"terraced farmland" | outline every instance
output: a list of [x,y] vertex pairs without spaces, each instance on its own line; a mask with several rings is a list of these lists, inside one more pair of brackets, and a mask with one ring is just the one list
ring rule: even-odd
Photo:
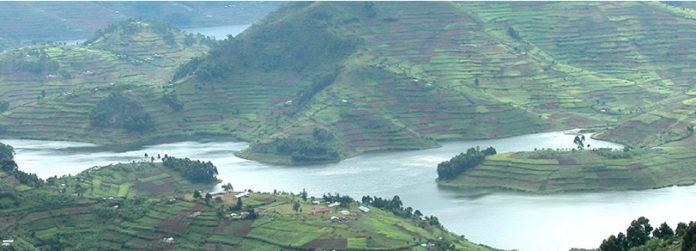
[[[74,177],[51,178],[41,186],[22,189],[18,186],[6,186],[16,181],[0,170],[0,193],[12,193],[18,205],[8,208],[0,208],[0,213],[5,216],[0,221],[0,235],[15,239],[14,247],[21,249],[39,248],[44,249],[179,249],[212,250],[224,249],[265,250],[290,249],[338,249],[391,250],[398,249],[427,250],[420,244],[445,245],[467,250],[493,250],[488,247],[471,243],[435,225],[414,216],[398,216],[391,212],[372,207],[369,213],[359,212],[357,203],[352,203],[339,209],[333,208],[321,214],[313,214],[314,208],[327,208],[326,203],[316,204],[286,193],[252,193],[242,198],[242,208],[234,208],[237,203],[236,192],[218,194],[222,199],[209,201],[193,198],[192,191],[210,188],[211,184],[191,184],[178,173],[165,167],[160,163],[141,162],[97,167],[85,171]],[[295,202],[299,203],[299,210],[292,210]],[[349,215],[340,214],[340,210],[349,210]],[[248,213],[252,216],[234,218]],[[332,216],[337,217],[341,220],[329,220]]]
[[[303,164],[302,159],[332,161],[371,151],[427,148],[437,146],[436,141],[495,138],[557,129],[588,128],[604,131],[599,137],[638,147],[650,147],[681,139],[689,135],[694,118],[690,112],[692,58],[687,56],[694,36],[681,32],[696,24],[690,9],[659,3],[567,3],[563,2],[521,3],[476,2],[472,3],[425,2],[420,3],[289,3],[270,14],[236,38],[222,42],[207,54],[184,64],[189,58],[205,51],[203,47],[184,47],[186,38],[176,34],[172,45],[170,33],[152,32],[129,36],[126,29],[103,33],[84,47],[51,47],[35,53],[23,61],[41,60],[43,54],[65,67],[67,60],[85,63],[71,66],[68,74],[9,74],[1,96],[11,100],[10,110],[2,115],[0,123],[7,135],[45,139],[65,139],[110,144],[141,144],[166,138],[190,138],[199,135],[222,135],[250,141],[252,146],[240,155],[260,160],[290,164]],[[145,135],[121,130],[103,130],[92,128],[85,118],[89,107],[112,91],[124,92],[139,102],[154,121],[154,129]],[[283,150],[279,143],[298,140],[317,147]],[[161,100],[165,93],[174,93],[181,106],[175,111]],[[43,121],[52,113],[59,126],[46,125]],[[312,132],[327,130],[324,140],[314,137]],[[8,60],[19,58],[24,52],[7,53]],[[52,61],[44,61],[45,67],[53,67]]]
[[[110,27],[85,45],[77,46],[53,46],[24,49],[10,52],[0,56],[4,71],[0,76],[0,97],[9,103],[9,110],[0,116],[0,127],[4,129],[4,134],[14,137],[24,137],[83,140],[84,135],[95,135],[95,141],[105,143],[122,143],[138,140],[124,131],[108,131],[91,128],[88,117],[90,110],[101,100],[113,92],[122,92],[135,98],[145,105],[145,109],[158,121],[164,116],[177,117],[161,99],[163,93],[168,91],[168,79],[178,65],[195,56],[205,53],[214,42],[200,36],[188,36],[172,27],[163,24],[135,21],[131,21]],[[41,62],[47,65],[56,65],[51,68],[41,67]],[[29,65],[20,69],[17,65]],[[170,37],[166,42],[164,37]]]
[[502,189],[536,193],[552,193],[574,191],[635,190],[664,187],[675,185],[690,185],[696,183],[696,171],[693,167],[696,162],[696,154],[686,146],[693,142],[695,138],[691,137],[684,141],[667,144],[659,148],[647,150],[614,151],[608,150],[541,150],[529,152],[503,153],[487,157],[485,161],[476,167],[451,180],[438,180],[441,186],[465,189]]

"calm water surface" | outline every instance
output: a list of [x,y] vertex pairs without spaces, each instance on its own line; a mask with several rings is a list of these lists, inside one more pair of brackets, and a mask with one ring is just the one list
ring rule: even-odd
[[[221,179],[234,185],[235,189],[250,189],[264,191],[280,190],[298,192],[305,188],[311,194],[317,196],[327,192],[340,192],[359,198],[366,194],[388,197],[399,194],[405,205],[421,210],[425,215],[436,215],[446,227],[472,241],[499,248],[527,250],[567,250],[572,247],[593,248],[609,235],[625,230],[630,221],[640,216],[647,216],[655,226],[665,221],[675,228],[677,221],[696,220],[696,186],[637,191],[557,194],[553,195],[533,195],[501,192],[469,195],[439,188],[435,182],[437,164],[473,146],[493,146],[500,152],[531,150],[535,148],[573,148],[572,135],[561,132],[551,132],[501,139],[444,143],[442,148],[411,151],[364,154],[338,163],[303,167],[270,165],[234,157],[233,152],[246,148],[248,144],[239,142],[184,142],[147,146],[142,149],[125,152],[113,152],[90,149],[96,145],[82,143],[26,140],[1,140],[17,149],[16,160],[22,170],[35,173],[43,178],[55,175],[75,174],[92,166],[143,159],[144,154],[163,154],[212,161],[219,169]],[[591,147],[606,147],[621,148],[616,144],[588,139]],[[219,185],[211,190],[220,190]]]
[[199,33],[203,35],[213,37],[217,40],[222,40],[226,39],[228,34],[234,36],[242,32],[250,26],[250,24],[243,25],[230,25],[209,27],[191,28],[187,28],[181,29],[186,32],[195,34]]

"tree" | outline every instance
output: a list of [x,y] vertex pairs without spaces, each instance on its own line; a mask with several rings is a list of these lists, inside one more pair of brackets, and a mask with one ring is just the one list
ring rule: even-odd
[[674,236],[674,232],[669,225],[665,222],[664,222],[657,228],[652,233],[655,238],[664,239],[670,239]]
[[404,211],[406,214],[406,216],[410,217],[412,215],[413,209],[412,207],[406,207],[404,210]]
[[238,198],[236,203],[235,210],[241,210],[243,205],[242,198],[240,198],[242,197]]
[[688,225],[683,222],[679,222],[675,230],[675,233],[677,237],[681,237],[685,234],[688,227]]
[[223,201],[220,197],[216,197],[215,199],[215,203],[218,204],[222,203]]
[[682,251],[696,251],[696,223],[692,222],[690,222],[688,227],[686,228],[684,236],[682,242]]
[[205,198],[205,199],[206,204],[210,204],[209,203],[212,198],[212,195],[210,193],[206,193]]
[[521,38],[519,34],[514,28],[510,26],[507,31],[509,36],[516,40],[521,40]]
[[296,212],[298,212],[300,208],[300,203],[297,201],[296,200],[293,204],[293,210]]
[[402,206],[403,205],[401,201],[399,196],[397,195],[395,195],[392,199],[391,204],[391,208],[398,209],[400,209]]
[[304,201],[306,202],[307,201],[307,197],[308,195],[305,189],[303,187],[303,191],[301,192],[301,196],[303,200]]
[[201,197],[201,193],[198,191],[194,191],[193,197],[196,199],[200,199]]
[[233,191],[233,187],[231,183],[228,183],[222,186],[222,187],[224,191],[228,192]]
[[423,215],[419,210],[415,210],[414,212],[414,216],[419,217],[417,218],[421,218]]
[[629,248],[633,247],[637,247],[643,245],[648,240],[653,229],[649,223],[649,220],[642,216],[636,220],[632,221],[630,226],[627,228],[626,238]]
[[0,143],[0,160],[3,159],[13,160],[14,154],[15,153],[13,147],[9,145],[7,145]]

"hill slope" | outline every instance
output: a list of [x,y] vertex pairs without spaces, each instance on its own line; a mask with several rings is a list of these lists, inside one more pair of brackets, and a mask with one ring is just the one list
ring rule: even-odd
[[[688,50],[692,37],[679,32],[695,25],[695,21],[661,3],[290,3],[274,12],[233,40],[224,42],[205,57],[193,61],[181,68],[175,76],[178,90],[187,95],[210,97],[208,105],[234,111],[229,121],[229,127],[263,137],[254,139],[252,147],[242,155],[267,161],[294,162],[330,161],[366,151],[430,147],[437,140],[494,138],[560,128],[589,127],[606,127],[627,121],[637,115],[660,107],[690,88],[691,59],[678,57],[678,51]],[[207,102],[197,97],[195,102]],[[640,23],[629,23],[638,18]]]
[[169,23],[180,28],[214,26],[240,24],[251,24],[279,6],[280,2],[208,2],[204,3],[196,2],[85,2],[81,3],[67,2],[1,2],[0,7],[0,16],[4,21],[0,26],[0,51],[8,50],[30,44],[62,40],[76,40],[91,37],[98,29],[103,29],[110,24],[124,21],[130,19],[138,19],[155,20]]
[[[108,143],[118,139],[120,143],[137,140],[132,135],[141,135],[143,132],[131,132],[127,130],[114,130],[92,126],[90,122],[90,115],[110,94],[119,93],[133,101],[157,123],[161,116],[177,116],[176,111],[172,112],[177,103],[176,95],[168,89],[166,80],[179,65],[193,57],[205,53],[215,42],[201,36],[187,35],[170,26],[159,23],[136,21],[128,21],[115,25],[111,25],[83,45],[75,46],[49,46],[23,49],[0,55],[0,96],[7,105],[0,116],[0,132],[6,137],[30,137],[37,138],[86,140],[85,137],[93,137],[96,142]],[[138,112],[130,110],[124,113]]]
[[[693,11],[659,3],[552,3],[451,3],[447,2],[371,3],[287,3],[235,38],[221,43],[204,56],[196,57],[173,72],[160,70],[158,77],[173,76],[169,91],[176,94],[165,98],[158,89],[138,88],[117,83],[116,87],[135,92],[131,98],[147,112],[126,118],[139,125],[150,125],[146,135],[139,131],[94,130],[85,119],[68,124],[81,129],[59,135],[48,136],[18,128],[9,134],[48,138],[68,138],[113,144],[144,142],[159,138],[210,134],[231,136],[252,142],[251,147],[239,155],[264,161],[297,164],[335,161],[367,151],[427,148],[437,146],[436,141],[502,137],[549,130],[588,127],[607,131],[601,137],[635,146],[654,146],[690,136],[689,126],[696,117],[689,111],[694,59],[680,55],[690,52],[694,37],[687,32],[696,25]],[[31,121],[26,117],[5,123],[8,127]],[[94,108],[98,100],[79,99]],[[168,100],[173,106],[169,108],[153,100]],[[113,45],[100,48],[117,52],[120,47]],[[111,93],[99,91],[99,100],[104,100]],[[65,104],[69,100],[55,99],[52,104]],[[87,138],[77,134],[84,130],[91,132]]]

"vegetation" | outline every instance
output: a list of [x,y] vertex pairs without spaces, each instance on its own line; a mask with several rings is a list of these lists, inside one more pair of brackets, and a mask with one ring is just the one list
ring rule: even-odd
[[477,147],[475,148],[469,148],[465,153],[461,153],[458,155],[447,161],[439,163],[437,167],[438,179],[445,180],[453,179],[462,173],[477,166],[479,164],[488,156],[496,154],[496,150],[492,147],[488,147],[482,151]]
[[[7,2],[0,7],[0,15],[6,17],[0,28],[4,33],[0,38],[0,51],[8,50],[22,46],[41,44],[59,40],[75,40],[87,38],[99,29],[111,24],[135,18],[141,18],[169,23],[180,28],[189,27],[199,27],[242,24],[250,24],[259,19],[269,12],[278,7],[281,3],[269,2],[260,3],[254,2],[226,3],[167,3],[131,2],[127,3],[105,2],[77,3],[64,2],[59,4],[34,2],[33,3]],[[70,42],[60,42],[61,44]]]
[[195,183],[209,183],[217,181],[216,176],[218,173],[217,168],[210,162],[202,162],[198,160],[190,160],[189,158],[181,159],[169,156],[165,156],[162,160],[163,165],[180,173],[185,178]]
[[110,94],[107,98],[99,102],[95,108],[91,110],[89,114],[91,125],[95,127],[104,128],[113,127],[126,129],[127,131],[144,132],[152,129],[154,125],[153,121],[149,113],[145,112],[142,106],[132,98],[118,92],[115,92]]
[[[180,125],[184,119],[181,114],[171,113],[171,109],[183,111],[184,102],[167,81],[177,66],[190,58],[205,52],[210,47],[209,39],[199,35],[187,35],[165,24],[133,20],[111,26],[89,40],[89,44],[74,46],[53,45],[11,51],[0,55],[0,94],[3,98],[0,108],[0,133],[5,137],[28,137],[44,139],[90,141],[106,144],[121,144],[150,141],[156,138],[174,134],[185,135],[192,132]],[[35,71],[15,71],[16,61],[40,62],[41,58],[58,64],[58,69]],[[173,36],[175,44],[164,42],[164,35]]]
[[688,185],[696,183],[696,170],[689,167],[696,162],[696,155],[689,146],[695,141],[693,137],[682,141],[670,143],[655,149],[629,149],[619,150],[603,149],[581,150],[558,150],[545,149],[528,152],[506,153],[489,156],[476,167],[450,180],[439,179],[437,183],[443,186],[469,189],[492,188],[537,193],[551,193],[571,191],[626,190],[658,188],[675,185]]
[[612,235],[603,241],[599,248],[602,251],[623,251],[634,250],[638,251],[645,250],[674,250],[689,251],[693,250],[696,246],[696,223],[690,222],[688,226],[684,223],[679,223],[677,229],[676,235],[667,223],[663,223],[653,231],[653,227],[649,224],[649,220],[645,217],[641,217],[632,221],[625,234],[621,232],[616,235]]
[[[323,214],[312,213],[313,209],[326,206],[324,201],[319,205],[287,193],[265,193],[251,192],[243,199],[235,199],[236,192],[231,191],[215,195],[198,192],[210,188],[213,184],[192,183],[179,172],[171,172],[171,168],[155,161],[94,167],[75,176],[55,177],[48,179],[42,187],[20,190],[20,186],[9,186],[4,172],[0,181],[0,212],[4,217],[0,229],[1,236],[16,240],[10,248],[26,250],[31,249],[95,249],[99,250],[118,249],[232,249],[255,250],[298,249],[356,249],[387,250],[400,249],[427,250],[421,244],[442,249],[459,250],[493,250],[485,246],[473,244],[419,217],[400,217],[389,211],[373,207],[369,213],[359,213],[357,202],[346,202],[341,210],[349,210],[350,214],[345,216],[335,209]],[[172,158],[165,158],[166,162],[183,160]],[[4,202],[10,202],[12,206],[2,207]],[[346,198],[336,195],[331,198]]]
[[[123,71],[144,74],[95,77],[81,73],[101,74],[108,66],[77,70],[54,55],[74,55],[63,47],[47,49],[45,53],[59,64],[58,72],[48,74],[103,83],[98,90],[77,90],[68,97],[56,96],[69,90],[45,89],[46,97],[38,100],[42,88],[23,88],[20,95],[9,95],[31,103],[19,109],[11,99],[10,110],[0,115],[0,127],[5,128],[5,135],[52,139],[69,139],[111,144],[140,143],[171,137],[195,137],[199,135],[224,135],[250,141],[251,146],[239,156],[277,163],[299,164],[335,161],[368,151],[434,148],[440,140],[495,138],[558,129],[589,127],[601,130],[599,137],[624,143],[634,148],[659,146],[690,137],[694,120],[690,58],[679,58],[691,49],[682,45],[693,42],[694,36],[682,33],[696,25],[687,10],[661,3],[538,3],[432,2],[399,4],[389,3],[286,3],[239,36],[222,42],[205,55],[190,52],[209,45],[196,38],[178,33],[158,24],[146,25],[137,21],[107,29],[90,41],[85,50],[106,50],[96,62],[122,62],[136,66]],[[138,131],[92,130],[85,122],[85,104],[95,104],[110,94],[101,89],[110,84],[116,89],[133,91],[152,118],[155,130],[141,138]],[[40,127],[30,114],[55,114],[56,127]],[[316,127],[326,130],[331,137],[326,141],[317,140],[312,133]],[[624,20],[640,19],[644,25],[626,25]],[[298,143],[298,149],[287,148],[288,143]],[[46,75],[38,74],[46,82],[51,82]],[[638,41],[634,47],[625,41]],[[26,76],[11,75],[10,80]],[[619,34],[609,38],[604,34]]]

